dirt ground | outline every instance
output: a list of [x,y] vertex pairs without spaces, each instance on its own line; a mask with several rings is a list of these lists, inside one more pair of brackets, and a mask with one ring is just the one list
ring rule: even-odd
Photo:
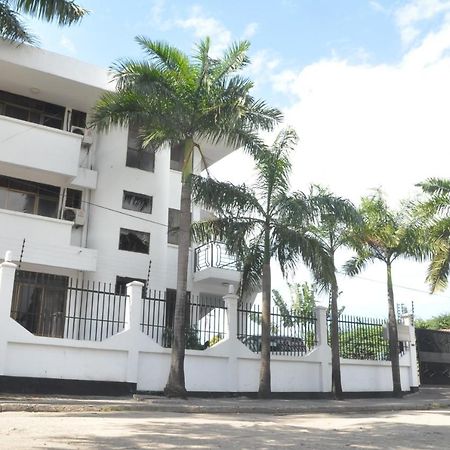
[[9,449],[187,449],[282,449],[286,448],[305,449],[343,449],[347,448],[366,449],[450,449],[450,410],[377,413],[372,416],[359,414],[337,415],[322,414],[273,416],[267,415],[217,415],[160,413],[76,413],[72,414],[8,412],[0,414],[0,449]]

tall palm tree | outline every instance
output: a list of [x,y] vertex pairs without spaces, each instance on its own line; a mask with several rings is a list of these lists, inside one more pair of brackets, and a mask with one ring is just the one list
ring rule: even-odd
[[342,398],[342,389],[340,365],[339,336],[338,320],[339,316],[338,300],[339,290],[336,275],[336,254],[339,249],[349,245],[349,230],[358,226],[361,222],[359,213],[351,202],[345,199],[335,196],[323,187],[313,186],[310,191],[309,200],[311,204],[311,208],[314,212],[311,230],[316,239],[320,242],[329,258],[330,264],[321,266],[316,272],[319,276],[316,281],[320,287],[328,291],[330,297],[331,321],[332,376],[332,390],[336,398]]
[[209,178],[193,177],[193,200],[215,213],[215,218],[194,224],[193,231],[195,240],[205,242],[212,239],[218,239],[225,243],[228,251],[236,255],[242,262],[242,270],[241,295],[258,289],[262,286],[261,351],[261,363],[259,385],[259,396],[264,397],[270,396],[271,390],[270,357],[271,307],[271,259],[276,258],[284,274],[288,269],[293,269],[300,257],[311,268],[318,267],[323,254],[322,248],[315,238],[307,231],[308,212],[307,203],[301,193],[288,195],[291,166],[289,154],[296,144],[298,135],[291,128],[280,132],[271,148],[262,147],[254,156],[257,173],[256,184],[251,187],[222,182]]
[[67,0],[0,0],[0,37],[22,43],[35,43],[35,38],[27,29],[21,19],[21,14],[26,14],[30,16],[50,22],[55,21],[61,26],[70,25],[80,21],[88,12],[73,1]]
[[422,260],[424,253],[422,234],[416,223],[404,208],[397,212],[390,210],[380,191],[372,196],[363,198],[359,210],[362,217],[362,224],[353,230],[352,244],[356,251],[357,255],[348,261],[345,266],[345,271],[350,275],[355,275],[365,268],[369,262],[380,261],[386,265],[388,312],[389,353],[392,367],[393,391],[395,396],[402,396],[399,362],[399,346],[392,277],[392,263],[399,258],[412,258],[416,260]]
[[127,125],[131,123],[139,127],[142,147],[159,147],[165,144],[182,144],[184,159],[182,168],[177,276],[177,287],[172,344],[171,368],[165,391],[170,396],[186,396],[184,369],[185,341],[185,325],[187,294],[187,278],[191,221],[191,182],[193,154],[197,149],[205,162],[202,143],[207,142],[214,144],[222,143],[232,148],[242,147],[250,153],[258,151],[264,145],[256,134],[260,130],[270,131],[282,117],[280,111],[269,107],[261,100],[253,98],[250,93],[254,83],[238,74],[250,62],[247,53],[250,44],[246,41],[232,44],[221,59],[211,58],[209,37],[200,42],[192,58],[168,44],[152,41],[142,37],[135,38],[147,56],[143,61],[121,60],[113,66],[114,78],[117,82],[117,90],[103,95],[96,106],[93,116],[93,123],[102,131],[114,125]]
[[415,205],[414,212],[416,216],[424,225],[431,255],[431,261],[428,269],[427,278],[432,293],[445,289],[448,284],[448,278],[450,270],[450,180],[435,178],[430,178],[418,185],[426,196],[426,198],[420,201]]

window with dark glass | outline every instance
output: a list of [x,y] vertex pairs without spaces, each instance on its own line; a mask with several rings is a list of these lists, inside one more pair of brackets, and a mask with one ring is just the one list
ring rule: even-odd
[[179,235],[180,215],[180,211],[176,209],[169,208],[168,215],[168,243],[178,245],[179,241]]
[[150,233],[144,232],[122,228],[120,230],[119,249],[129,251],[148,254],[149,253]]
[[136,168],[150,172],[154,172],[155,162],[155,150],[150,147],[142,148],[141,144],[139,140],[139,130],[137,127],[130,125],[128,132],[128,138],[127,151],[126,166],[129,167]]
[[68,188],[66,192],[66,197],[65,206],[68,207],[76,209],[81,209],[82,199],[82,191]]
[[76,110],[72,110],[71,115],[71,126],[74,126],[82,128],[86,128],[86,114],[87,113]]
[[64,333],[68,280],[68,277],[50,274],[31,272],[21,270],[16,272],[11,309],[11,317],[34,335],[62,338]]
[[55,186],[38,183],[30,181],[17,179],[0,175],[0,208],[4,209],[56,218],[58,213],[59,200],[60,194],[60,188]]
[[183,143],[172,144],[170,151],[170,169],[178,171],[182,171],[183,167],[184,157],[184,148]]
[[126,191],[124,191],[123,194],[122,208],[134,211],[150,214],[152,213],[152,208],[153,198],[150,196],[142,194]]
[[126,285],[131,282],[134,281],[138,281],[144,283],[143,292],[145,292],[146,287],[146,280],[134,277],[130,277],[116,276],[115,291],[115,293],[121,295],[125,295],[126,293]]
[[65,113],[65,107],[49,103],[34,99],[0,90],[0,114],[25,121],[31,122],[59,129],[63,129]]

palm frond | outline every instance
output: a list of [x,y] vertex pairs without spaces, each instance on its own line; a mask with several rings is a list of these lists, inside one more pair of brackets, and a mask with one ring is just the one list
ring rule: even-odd
[[258,201],[253,191],[245,185],[234,185],[228,182],[221,182],[211,178],[206,178],[199,176],[193,176],[191,180],[192,186],[192,193],[194,202],[202,205],[216,214],[224,214],[226,215],[234,213],[237,217],[257,212],[260,213],[265,213]]
[[450,268],[450,245],[449,240],[445,241],[441,241],[436,243],[432,259],[428,268],[427,281],[430,285],[431,294],[443,290],[447,287]]
[[450,180],[438,178],[429,178],[423,182],[416,184],[416,186],[421,187],[424,193],[435,195],[450,195]]
[[298,140],[296,132],[291,128],[287,128],[279,133],[273,145],[269,147],[263,148],[255,155],[256,166],[258,170],[258,187],[263,191],[267,193],[269,199],[275,196],[284,194],[289,188],[289,178],[291,171],[290,153],[294,148]]
[[36,38],[27,30],[18,13],[9,7],[9,5],[5,2],[0,1],[0,37],[21,43],[36,44]]
[[178,74],[181,76],[184,83],[194,83],[194,79],[195,73],[193,73],[192,67],[188,56],[175,47],[164,42],[151,40],[143,36],[137,36],[135,40],[151,59],[156,68],[162,71],[170,71]]
[[343,268],[345,273],[350,276],[354,276],[358,274],[363,270],[364,270],[368,263],[375,259],[370,254],[366,253],[367,254],[359,254],[355,256],[350,259],[345,263]]
[[9,2],[16,11],[22,12],[46,21],[49,22],[55,21],[61,26],[73,24],[80,21],[84,16],[88,14],[87,10],[82,8],[73,1],[65,0],[10,0]]
[[225,76],[227,76],[231,73],[241,70],[249,64],[250,60],[248,57],[247,53],[250,47],[250,42],[245,40],[244,41],[236,42],[231,45],[225,52],[221,60],[214,69],[213,76],[215,80],[219,80]]

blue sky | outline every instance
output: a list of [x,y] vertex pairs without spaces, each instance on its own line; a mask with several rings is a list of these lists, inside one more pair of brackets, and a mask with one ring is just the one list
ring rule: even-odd
[[[299,69],[322,58],[339,57],[358,62],[390,62],[400,59],[403,48],[399,30],[395,22],[394,13],[404,2],[374,2],[363,0],[291,0],[203,1],[193,2],[178,0],[130,0],[125,9],[121,0],[80,0],[80,4],[92,12],[81,24],[70,28],[57,28],[56,26],[33,21],[30,25],[40,38],[41,45],[45,48],[70,55],[95,64],[106,67],[118,58],[125,56],[140,56],[140,51],[133,39],[137,35],[144,35],[152,39],[165,40],[189,52],[197,40],[209,33],[219,47],[233,40],[248,38],[252,43],[251,54],[257,57],[263,53],[276,62],[279,69]],[[390,4],[389,9],[384,4]]]
[[[247,38],[252,42],[251,55],[253,63],[248,72],[255,82],[256,94],[284,110],[286,123],[295,127],[301,139],[293,158],[292,189],[307,189],[310,183],[322,183],[336,193],[357,202],[362,195],[370,194],[371,189],[381,187],[394,208],[403,199],[414,197],[418,192],[414,185],[430,176],[448,177],[450,138],[448,123],[450,99],[450,0],[283,0],[211,1],[130,0],[124,5],[124,1],[79,0],[92,13],[79,25],[68,29],[32,21],[30,25],[40,37],[42,47],[105,67],[120,57],[140,57],[140,52],[132,38],[141,34],[153,39],[164,40],[189,52],[200,38],[210,34],[217,53],[235,39]],[[409,303],[414,299],[418,316],[426,317],[442,312],[450,312],[450,296],[449,291],[430,297],[424,282],[426,266],[410,262],[400,262],[393,268],[397,302]],[[340,278],[342,294],[340,300],[352,314],[386,315],[385,278],[383,266],[374,264],[357,279]],[[251,162],[238,152],[221,162],[214,172],[218,176],[238,183],[248,179],[252,169]],[[309,277],[301,268],[293,279],[303,280]],[[278,272],[273,285],[282,289],[284,283]]]

